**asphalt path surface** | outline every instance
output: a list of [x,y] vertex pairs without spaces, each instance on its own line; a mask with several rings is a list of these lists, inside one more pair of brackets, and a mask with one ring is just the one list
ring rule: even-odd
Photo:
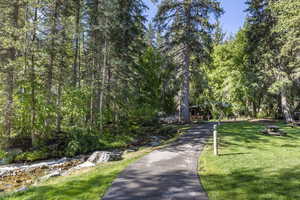
[[205,124],[197,125],[190,129],[175,142],[161,149],[154,151],[132,164],[119,175],[103,198],[103,200],[208,200],[207,195],[200,184],[200,180],[197,173],[199,157],[209,135],[212,133],[213,123],[207,123]]

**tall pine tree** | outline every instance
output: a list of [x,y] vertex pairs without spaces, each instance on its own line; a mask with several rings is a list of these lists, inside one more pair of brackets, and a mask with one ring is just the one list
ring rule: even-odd
[[211,36],[214,26],[211,22],[211,15],[215,15],[217,18],[222,12],[219,1],[213,0],[164,0],[160,3],[158,12],[155,19],[156,25],[158,29],[164,36],[169,49],[176,49],[182,56],[181,62],[182,66],[181,70],[182,72],[182,78],[180,114],[184,122],[186,123],[190,122],[189,104],[190,104],[189,94],[190,86],[190,77],[191,57],[194,56],[201,62],[208,56],[208,49],[210,46],[212,40]]

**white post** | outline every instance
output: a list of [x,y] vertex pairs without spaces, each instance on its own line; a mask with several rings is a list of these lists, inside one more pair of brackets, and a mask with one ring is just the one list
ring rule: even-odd
[[214,151],[214,155],[218,156],[218,151],[217,136],[217,125],[214,125],[213,138]]

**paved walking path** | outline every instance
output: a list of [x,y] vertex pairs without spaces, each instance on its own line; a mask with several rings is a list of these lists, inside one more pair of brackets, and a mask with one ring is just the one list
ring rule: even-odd
[[115,180],[103,199],[104,200],[209,200],[202,188],[197,173],[197,166],[199,155],[205,143],[207,137],[211,132],[213,124],[208,122],[207,124],[199,125],[188,130],[188,133],[182,136],[175,142],[162,149],[154,151],[130,166],[120,174],[118,178]]

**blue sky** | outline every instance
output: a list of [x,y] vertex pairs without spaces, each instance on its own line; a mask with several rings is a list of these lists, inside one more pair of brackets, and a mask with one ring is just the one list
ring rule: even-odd
[[[221,18],[222,25],[224,30],[228,35],[233,34],[235,34],[238,30],[243,24],[246,16],[246,13],[243,11],[246,9],[245,0],[220,0],[222,6],[225,12]],[[148,18],[149,19],[151,20],[154,16],[156,12],[156,5],[150,2],[152,1],[150,0],[144,0],[147,6],[151,9],[147,12]]]

